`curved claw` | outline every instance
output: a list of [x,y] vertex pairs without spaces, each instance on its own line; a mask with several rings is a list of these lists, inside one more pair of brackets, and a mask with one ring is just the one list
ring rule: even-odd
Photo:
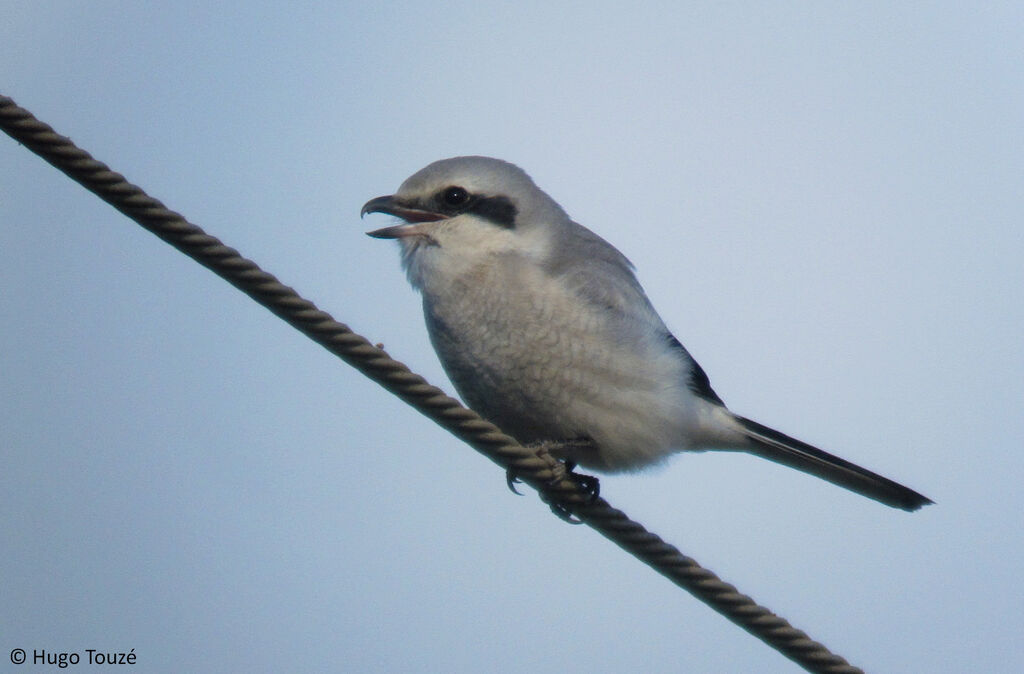
[[579,487],[587,496],[587,505],[593,504],[598,498],[600,494],[600,483],[599,479],[593,476],[576,474],[577,473],[569,473],[568,477],[576,483]]
[[510,491],[517,495],[523,495],[515,488],[515,484],[516,484],[521,482],[510,467],[506,472],[506,482],[508,487]]
[[556,503],[550,503],[549,506],[553,514],[565,522],[572,525],[579,525],[584,524],[582,520],[574,516],[570,510]]
[[[563,477],[574,482],[577,486],[586,496],[586,505],[591,505],[598,499],[600,492],[600,482],[598,478],[591,476],[574,473],[575,463],[565,462],[564,466],[566,471]],[[571,509],[556,501],[547,501],[552,513],[567,523],[575,525],[584,524],[583,520],[573,514]]]

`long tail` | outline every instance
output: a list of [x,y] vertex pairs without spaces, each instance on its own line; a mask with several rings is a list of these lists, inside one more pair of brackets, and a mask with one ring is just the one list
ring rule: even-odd
[[740,416],[735,416],[753,445],[748,451],[762,457],[810,474],[892,507],[912,511],[933,503],[930,499],[902,485],[770,428]]

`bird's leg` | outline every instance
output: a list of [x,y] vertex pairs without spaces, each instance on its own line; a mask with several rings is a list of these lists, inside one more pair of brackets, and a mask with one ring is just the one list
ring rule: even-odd
[[[592,503],[599,497],[600,483],[596,477],[575,473],[576,463],[569,460],[560,461],[554,458],[553,451],[564,455],[567,448],[585,448],[592,447],[592,443],[587,439],[574,439],[565,441],[544,441],[532,443],[526,446],[534,450],[538,457],[551,459],[551,469],[554,475],[548,484],[555,485],[565,479],[572,481],[587,497],[586,504]],[[545,499],[553,513],[560,518],[572,524],[583,523],[573,516],[571,509],[556,500]],[[521,494],[514,486],[520,481],[511,467],[506,473],[506,482],[512,493]]]
[[[560,477],[548,483],[554,485],[563,478],[572,481],[586,496],[585,504],[590,505],[598,499],[600,488],[600,484],[598,478],[592,476],[579,474],[574,472],[575,464],[571,462],[559,463],[562,468]],[[542,494],[542,498],[549,506],[553,514],[568,523],[577,525],[584,522],[574,515],[570,506],[560,501],[556,497],[550,500]]]
[[[600,491],[600,483],[597,477],[575,473],[577,463],[569,459],[565,459],[561,464],[561,469],[556,469],[552,484],[556,483],[562,479],[568,479],[574,482],[588,497],[587,504],[591,503],[598,498]],[[593,442],[588,438],[576,438],[569,440],[548,444],[547,450],[553,449],[564,455],[570,455],[569,449],[581,450],[593,449]]]
[[588,505],[594,502],[599,497],[600,491],[600,482],[598,478],[590,475],[579,474],[575,472],[576,464],[571,462],[565,462],[564,464],[566,471],[565,477],[573,481],[588,496],[587,503]]
[[[556,459],[551,455],[550,449],[563,445],[560,443],[549,441],[539,441],[523,445],[526,449],[532,449],[537,456],[542,459],[549,458],[551,465],[551,469],[555,476],[551,481],[552,484],[556,483],[566,476],[563,462]],[[514,493],[518,495],[523,495],[514,487],[521,482],[514,469],[510,467],[506,471],[506,483],[509,489]]]

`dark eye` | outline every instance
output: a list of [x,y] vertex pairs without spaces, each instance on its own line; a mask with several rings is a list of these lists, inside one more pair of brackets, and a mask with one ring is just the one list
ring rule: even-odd
[[444,190],[441,194],[441,199],[445,205],[455,207],[464,205],[469,201],[470,195],[468,191],[461,187],[453,186]]

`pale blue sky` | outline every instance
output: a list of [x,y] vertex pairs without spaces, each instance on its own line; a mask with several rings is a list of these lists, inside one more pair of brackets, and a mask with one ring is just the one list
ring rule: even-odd
[[[718,393],[736,410],[907,484],[938,502],[920,513],[905,514],[751,456],[683,455],[653,473],[603,478],[604,495],[616,505],[860,667],[877,672],[1016,672],[1022,661],[1024,314],[1024,38],[1020,4],[746,3],[628,7],[615,3],[246,4],[242,10],[200,3],[6,2],[0,26],[0,91],[436,383],[451,390],[427,341],[417,297],[405,282],[394,245],[365,237],[359,207],[434,159],[472,152],[518,162],[576,218],[627,253],[662,317],[706,368]],[[798,668],[587,529],[561,524],[535,497],[508,494],[502,471],[4,136],[0,141],[0,541],[0,670],[12,648],[70,651],[136,649],[139,671],[586,672],[792,672]]]

